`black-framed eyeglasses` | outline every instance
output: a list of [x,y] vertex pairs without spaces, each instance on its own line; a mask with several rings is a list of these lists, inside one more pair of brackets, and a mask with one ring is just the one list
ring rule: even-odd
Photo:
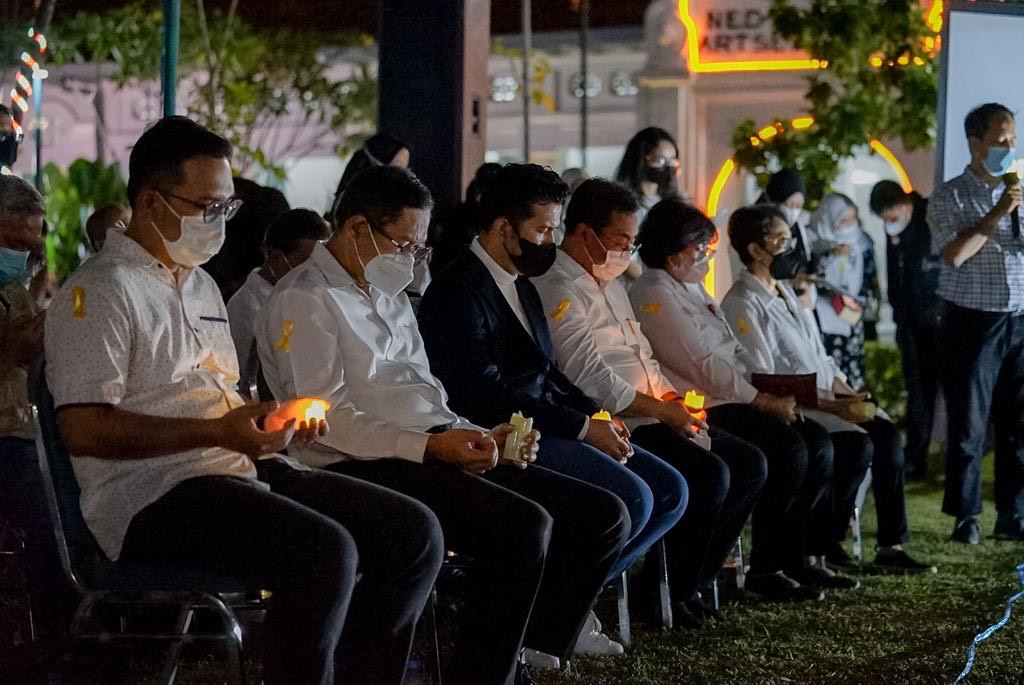
[[407,243],[405,246],[400,245],[381,229],[369,222],[367,222],[373,231],[387,239],[399,254],[406,254],[411,255],[417,263],[427,258],[432,252],[432,247],[424,244]]
[[166,191],[159,191],[170,197],[186,203],[203,210],[203,222],[210,223],[216,220],[222,215],[226,221],[231,220],[238,212],[244,201],[239,198],[231,198],[225,201],[212,201],[208,203],[203,203]]

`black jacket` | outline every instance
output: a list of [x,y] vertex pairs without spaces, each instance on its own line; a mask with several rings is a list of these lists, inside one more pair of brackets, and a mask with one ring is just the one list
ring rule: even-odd
[[442,382],[449,396],[450,408],[481,426],[489,427],[505,422],[517,411],[534,420],[534,427],[543,434],[576,440],[587,418],[600,409],[556,367],[550,335],[540,299],[534,286],[523,276],[515,280],[518,294],[533,331],[532,337],[527,333],[484,265],[476,255],[466,250],[432,281],[420,305],[418,319],[432,371]]
[[940,308],[940,301],[937,294],[940,265],[937,257],[932,252],[931,232],[926,220],[928,200],[913,192],[913,211],[911,220],[906,229],[896,238],[887,237],[887,257],[888,299],[893,309],[893,318],[898,326],[933,327],[937,325]]

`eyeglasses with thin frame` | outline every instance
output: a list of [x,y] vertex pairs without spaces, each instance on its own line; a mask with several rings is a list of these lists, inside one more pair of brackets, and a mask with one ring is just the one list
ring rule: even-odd
[[243,200],[239,198],[231,198],[225,201],[212,201],[206,204],[166,191],[159,191],[163,194],[203,210],[203,221],[206,223],[211,223],[223,215],[226,221],[230,220],[236,215],[243,203]]
[[657,157],[648,157],[646,160],[649,167],[656,168],[663,168],[670,167],[673,169],[679,169],[681,165],[680,159],[672,157],[659,156]]
[[640,248],[640,243],[635,241],[625,248],[621,248],[616,245],[610,248],[605,243],[595,230],[587,226],[588,229],[601,246],[606,252],[623,252],[628,253],[631,257],[637,254],[637,253]]
[[378,227],[369,222],[367,222],[373,231],[387,239],[399,254],[409,254],[418,262],[427,258],[432,252],[432,247],[422,244],[418,245],[411,242],[403,246],[399,244]]
[[793,235],[787,238],[781,235],[776,235],[768,236],[764,239],[766,244],[771,243],[774,245],[782,247],[782,251],[787,251],[793,249],[797,246],[797,239]]

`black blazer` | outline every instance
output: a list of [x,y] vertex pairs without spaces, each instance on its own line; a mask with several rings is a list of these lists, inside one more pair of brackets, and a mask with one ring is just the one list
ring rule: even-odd
[[466,249],[431,282],[420,304],[418,319],[432,371],[442,382],[448,394],[450,408],[481,426],[489,427],[505,422],[517,411],[534,419],[534,426],[543,434],[575,440],[582,431],[586,418],[600,409],[556,367],[550,335],[540,299],[534,286],[523,276],[516,280],[517,291],[533,333],[532,337],[524,328],[480,259]]

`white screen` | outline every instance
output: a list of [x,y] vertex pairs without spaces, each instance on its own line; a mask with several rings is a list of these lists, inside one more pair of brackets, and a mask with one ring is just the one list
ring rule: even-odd
[[[963,127],[964,118],[973,108],[988,102],[997,102],[1006,106],[1020,118],[1024,112],[1024,73],[1021,68],[1021,47],[1024,43],[1024,17],[1001,13],[953,10],[949,14],[946,50],[947,68],[944,112],[939,111],[940,139],[943,155],[941,182],[959,175],[970,161],[970,155]],[[1022,142],[1018,147],[1018,157],[1022,156],[1021,149]]]

